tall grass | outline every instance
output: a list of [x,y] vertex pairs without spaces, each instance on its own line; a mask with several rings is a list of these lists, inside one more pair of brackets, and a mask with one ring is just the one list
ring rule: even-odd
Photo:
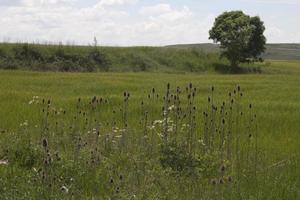
[[14,132],[9,131],[2,134],[2,141],[10,141],[7,145],[1,147],[0,155],[9,161],[7,166],[0,166],[1,180],[0,194],[3,199],[119,199],[295,199],[299,198],[298,182],[291,177],[299,165],[299,158],[289,157],[280,162],[270,165],[262,147],[259,145],[260,137],[255,105],[245,103],[241,86],[236,86],[223,100],[215,96],[217,88],[212,87],[204,110],[200,109],[199,100],[199,90],[191,83],[184,87],[166,85],[165,92],[159,93],[157,88],[150,88],[138,105],[132,105],[130,91],[124,91],[121,98],[97,96],[90,98],[79,98],[66,108],[56,106],[55,100],[36,96],[28,102],[37,118],[21,122],[19,129]]

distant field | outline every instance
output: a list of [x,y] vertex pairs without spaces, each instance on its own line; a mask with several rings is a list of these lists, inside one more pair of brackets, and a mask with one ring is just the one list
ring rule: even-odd
[[[300,44],[288,44],[283,43],[281,44],[267,44],[266,47],[266,51],[264,55],[262,56],[266,59],[279,60],[300,60]],[[201,49],[205,52],[214,52],[216,53],[220,51],[219,46],[214,44],[185,44],[181,45],[172,45],[168,47],[183,48],[192,48]]]

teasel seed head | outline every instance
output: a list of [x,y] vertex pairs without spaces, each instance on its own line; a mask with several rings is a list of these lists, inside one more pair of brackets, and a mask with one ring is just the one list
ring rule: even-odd
[[218,182],[214,179],[212,179],[211,182],[212,185],[216,185],[217,183]]
[[220,169],[221,172],[224,172],[226,169],[225,165],[222,165]]
[[46,138],[45,137],[42,141],[42,144],[45,149],[48,147],[48,142]]
[[221,178],[220,177],[219,184],[221,184],[221,186],[224,182],[225,181]]

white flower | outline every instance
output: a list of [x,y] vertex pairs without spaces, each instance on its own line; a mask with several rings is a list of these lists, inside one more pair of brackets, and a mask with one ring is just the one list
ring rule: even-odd
[[153,123],[153,125],[160,124],[164,123],[163,122],[163,120],[155,120]]
[[117,129],[113,129],[113,132],[116,133],[119,131]]
[[61,189],[63,192],[68,193],[69,191],[69,190],[66,186],[62,186]]
[[151,130],[155,129],[155,125],[151,125],[153,126],[149,126],[147,127]]
[[170,111],[174,110],[175,109],[175,105],[171,105],[168,109]]
[[171,132],[173,131],[173,127],[171,126],[167,128],[169,129],[166,131]]
[[8,160],[0,160],[0,165],[8,165]]

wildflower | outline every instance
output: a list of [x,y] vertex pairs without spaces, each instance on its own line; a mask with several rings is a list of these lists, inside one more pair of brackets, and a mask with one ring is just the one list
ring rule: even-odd
[[173,131],[173,127],[171,126],[169,126],[167,131],[170,132],[172,132]]
[[62,192],[68,193],[69,191],[69,190],[66,186],[62,186],[61,189]]
[[28,126],[28,120],[25,120],[24,122],[20,124],[21,127],[26,126]]
[[163,122],[163,120],[156,120],[152,123],[155,124],[162,124]]
[[175,105],[171,105],[168,109],[170,111],[174,110],[175,109]]
[[0,165],[8,165],[8,160],[0,160]]

